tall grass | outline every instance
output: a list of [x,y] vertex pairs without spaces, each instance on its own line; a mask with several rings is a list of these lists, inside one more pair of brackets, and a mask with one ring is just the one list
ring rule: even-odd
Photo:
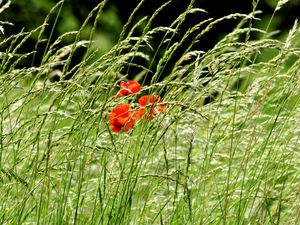
[[[18,62],[35,53],[19,54],[18,50],[32,34],[39,32],[41,38],[48,20],[34,31],[21,32],[9,37],[1,37],[0,46],[10,46],[1,54],[0,95],[0,224],[296,224],[300,223],[300,182],[299,126],[300,122],[299,85],[300,50],[299,45],[299,27],[297,20],[284,41],[273,39],[269,32],[255,28],[252,22],[260,16],[255,10],[248,15],[236,13],[217,19],[208,19],[190,28],[179,43],[173,43],[174,34],[179,33],[182,24],[189,13],[206,13],[201,9],[193,8],[193,1],[169,27],[152,27],[152,21],[170,2],[163,5],[149,18],[141,36],[133,36],[135,31],[142,23],[132,24],[136,9],[125,26],[116,45],[102,57],[94,59],[93,32],[88,40],[81,40],[81,34],[88,22],[93,22],[95,28],[104,6],[105,0],[93,10],[79,31],[66,33],[48,46],[40,65],[36,67],[18,68]],[[126,74],[121,73],[124,66],[136,66],[144,70],[136,77],[142,82],[146,76],[151,76],[151,84],[143,84],[142,93],[163,93],[169,109],[152,120],[139,121],[130,133],[113,133],[109,130],[107,115],[111,108],[122,101],[127,101],[135,107],[135,96],[116,100],[115,95],[120,80],[126,79]],[[218,23],[226,23],[227,19],[240,21],[236,28],[206,52],[194,50],[193,46],[198,41]],[[196,33],[195,39],[173,66],[171,73],[162,79],[165,66],[187,37]],[[160,47],[167,42],[167,48],[152,49],[154,56],[149,56],[143,50],[151,47],[151,40],[158,33],[164,34]],[[160,51],[164,51],[154,71],[134,63],[133,58],[140,57],[153,64]],[[70,63],[75,52],[79,47],[87,47],[87,53],[81,63],[71,68]],[[73,44],[59,48],[59,44],[68,35],[75,39]],[[54,72],[60,76],[59,82],[51,82],[49,78]],[[9,22],[0,22],[0,31],[5,30]],[[273,56],[262,60],[260,56],[271,51]],[[263,33],[262,38],[258,40],[251,38],[257,33]],[[279,1],[275,11],[279,10],[286,1]],[[51,13],[61,7],[62,0]],[[37,45],[43,40],[39,38]]]

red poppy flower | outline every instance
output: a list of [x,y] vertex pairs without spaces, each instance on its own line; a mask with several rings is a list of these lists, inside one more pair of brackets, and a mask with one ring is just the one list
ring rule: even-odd
[[118,132],[122,131],[127,132],[132,128],[136,120],[135,112],[132,112],[129,104],[120,104],[112,109],[112,110],[109,114],[108,118],[110,125],[110,129],[114,132]]
[[[151,119],[155,117],[158,113],[162,111],[166,111],[168,107],[164,104],[161,101],[159,96],[155,95],[147,95],[140,97],[138,101],[140,106],[136,113],[136,117],[140,119],[141,118],[143,117],[145,119]],[[149,106],[149,110],[147,110],[147,114],[146,115],[142,115],[144,114],[144,108],[148,106]]]
[[135,117],[139,119],[141,119],[143,115],[144,111],[144,108],[139,108],[136,112]]
[[147,104],[156,103],[160,101],[160,97],[156,95],[145,95],[141,97],[140,97],[138,101],[140,106],[143,107],[145,107]]
[[136,93],[140,91],[140,85],[137,81],[131,80],[127,82],[123,81],[121,81],[120,84],[121,88],[117,94],[116,97],[117,98],[121,96],[126,96]]

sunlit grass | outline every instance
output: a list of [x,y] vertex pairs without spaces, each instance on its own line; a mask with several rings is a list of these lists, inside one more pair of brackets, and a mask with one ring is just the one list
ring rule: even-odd
[[[300,184],[299,125],[300,113],[299,96],[299,24],[295,22],[284,42],[270,38],[266,32],[248,25],[259,16],[255,11],[249,14],[232,14],[217,20],[209,19],[191,28],[179,43],[173,43],[173,34],[178,33],[187,13],[206,13],[201,9],[193,9],[192,3],[169,27],[152,27],[150,18],[140,38],[135,36],[133,31],[141,24],[131,25],[138,6],[124,27],[117,45],[97,60],[92,50],[93,30],[89,40],[80,40],[80,34],[88,21],[95,19],[94,28],[105,3],[99,4],[91,13],[79,31],[67,33],[48,46],[40,66],[17,69],[18,62],[27,56],[36,53],[18,54],[18,50],[34,32],[42,32],[47,23],[31,32],[22,32],[11,37],[1,38],[0,46],[9,43],[9,49],[1,53],[0,98],[0,220],[1,224],[250,224],[299,224],[299,191]],[[110,131],[107,116],[112,107],[127,100],[135,109],[137,96],[115,98],[120,80],[127,80],[126,74],[121,73],[123,66],[141,67],[144,71],[136,77],[143,85],[141,93],[162,94],[169,111],[160,114],[153,120],[138,121],[130,132],[114,133]],[[207,52],[193,50],[194,41],[171,70],[170,74],[162,79],[165,65],[188,35],[197,32],[195,43],[217,23],[232,19],[240,21],[239,26]],[[143,52],[144,47],[151,49],[151,39],[158,33],[166,34],[161,43],[167,43],[167,49],[152,49],[154,56],[150,56]],[[152,66],[160,50],[164,52],[154,72],[133,63],[133,57],[139,57],[148,60]],[[87,53],[81,63],[71,69],[70,64],[76,48],[87,47]],[[76,42],[59,49],[58,44],[66,36],[72,36]],[[275,52],[273,56],[262,61],[258,61],[259,56],[270,50]],[[264,39],[256,40],[250,38],[255,32],[264,33]],[[169,2],[158,9],[152,18],[161,13]],[[54,72],[60,79],[56,82],[49,81]],[[151,76],[151,84],[143,83],[146,76]],[[282,7],[282,0],[276,9]]]

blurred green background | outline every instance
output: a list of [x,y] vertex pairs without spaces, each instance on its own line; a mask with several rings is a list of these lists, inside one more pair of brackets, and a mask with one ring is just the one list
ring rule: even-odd
[[[50,15],[47,27],[42,37],[45,41],[38,46],[37,57],[33,60],[29,58],[27,63],[26,61],[19,65],[21,67],[28,66],[29,61],[31,65],[39,65],[47,44],[48,39],[52,43],[60,36],[66,32],[79,30],[81,26],[93,8],[102,1],[97,0],[65,0],[59,14],[59,7]],[[140,1],[136,0],[108,0],[103,12],[98,21],[97,28],[93,36],[94,44],[94,49],[98,48],[97,57],[108,51],[116,44],[123,26],[126,22],[134,9]],[[30,31],[42,24],[46,17],[53,7],[59,1],[51,0],[12,0],[10,7],[0,14],[0,20],[12,22],[14,26],[5,25],[4,29],[6,38],[22,30],[26,31]],[[195,0],[195,6],[207,10],[207,14],[191,14],[182,26],[181,32],[175,36],[173,41],[180,40],[182,36],[188,28],[210,17],[216,18],[236,12],[243,13],[251,13],[253,6],[252,0],[218,0],[214,1],[210,0]],[[292,0],[285,4],[282,9],[276,12],[271,25],[269,31],[279,30],[280,32],[275,35],[276,38],[283,38],[292,26],[296,18],[299,18],[300,4],[300,0]],[[199,50],[206,50],[210,48],[225,34],[232,30],[238,21],[226,21],[218,25],[201,39],[202,40],[193,47]],[[153,22],[153,27],[160,26],[169,26],[173,20],[177,18],[180,13],[183,12],[189,3],[189,1],[173,0],[156,18]],[[256,9],[263,12],[258,16],[262,19],[256,22],[255,26],[259,28],[266,29],[268,22],[272,15],[277,4],[277,0],[260,0]],[[144,16],[150,16],[161,5],[167,1],[151,0],[146,0],[142,6],[138,11],[131,25],[132,26]],[[34,50],[38,33],[37,31],[19,51],[23,53],[29,52]],[[94,16],[81,35],[81,39],[88,39],[93,23]],[[178,60],[180,54],[192,39],[188,39],[186,45],[182,46],[170,61],[170,64]],[[162,37],[158,35],[153,38],[152,44],[153,50],[157,47]],[[70,44],[74,41],[74,37],[69,36],[63,39],[62,45]],[[78,63],[85,51],[83,50],[75,55],[74,64]],[[6,46],[0,46],[0,51],[5,52]],[[137,62],[143,64],[149,68],[148,62]],[[136,68],[132,68],[132,73],[137,73]],[[138,31],[142,33],[143,27],[139,27]],[[168,66],[166,66],[166,74],[168,71]],[[151,70],[155,70],[155,64]],[[56,19],[57,21],[55,27],[54,26]],[[151,51],[146,54],[152,54]],[[1,4],[5,4],[5,0]]]

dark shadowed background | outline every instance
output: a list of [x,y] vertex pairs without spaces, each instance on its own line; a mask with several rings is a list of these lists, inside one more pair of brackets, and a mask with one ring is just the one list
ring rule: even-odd
[[[67,32],[78,30],[87,17],[90,11],[102,1],[96,0],[65,0],[58,17],[59,6],[50,16],[48,25],[43,36],[44,42],[39,44],[37,54],[34,60],[29,57],[28,61],[24,61],[18,66],[25,67],[29,65],[39,65],[49,38],[51,43],[56,40],[59,36]],[[98,22],[97,28],[93,38],[95,42],[95,46],[99,48],[99,56],[109,50],[117,41],[123,26],[126,22],[132,12],[139,3],[139,0],[109,0],[105,7],[105,9]],[[49,12],[58,1],[52,0],[12,0],[12,3],[8,9],[1,13],[0,20],[13,22],[14,26],[4,26],[5,38],[22,30],[26,31],[30,31],[41,25]],[[250,13],[253,8],[253,4],[251,0],[196,0],[194,6],[204,9],[208,12],[189,15],[181,28],[179,33],[175,35],[173,42],[180,40],[188,28],[208,18],[218,18],[233,13]],[[283,6],[275,15],[269,31],[276,30],[282,31],[274,36],[279,39],[283,38],[292,26],[296,18],[299,18],[300,4],[300,0],[292,0]],[[206,50],[212,47],[225,34],[231,31],[239,20],[227,20],[220,23],[200,40],[194,47],[198,50]],[[152,27],[163,26],[169,26],[186,8],[190,1],[174,0],[154,19]],[[272,15],[277,4],[277,0],[260,0],[256,9],[263,11],[259,16],[262,20],[256,22],[255,26],[262,29],[266,29],[268,22]],[[132,26],[144,16],[151,16],[155,10],[165,2],[158,0],[146,0],[142,6],[138,11],[131,25]],[[34,50],[38,32],[27,41],[27,43],[19,51],[25,53]],[[176,61],[178,57],[192,39],[192,35],[168,63],[171,64]],[[92,19],[81,36],[82,39],[88,39],[93,20]],[[158,34],[154,38],[151,44],[154,49],[157,47],[162,37]],[[85,50],[76,53],[76,56],[73,61],[74,64],[79,63]],[[130,68],[130,70],[125,69],[124,73],[129,73],[129,76],[134,76],[135,73],[139,72],[137,68]],[[62,45],[74,42],[74,38],[64,38]],[[148,62],[138,61],[137,63],[142,64],[149,68]],[[167,74],[172,65],[167,65],[165,71]],[[2,53],[8,46],[0,46]],[[142,27],[134,34],[138,36],[142,29]],[[155,72],[155,62],[150,69]],[[148,48],[147,54],[152,54]],[[57,18],[56,26],[54,25]]]

